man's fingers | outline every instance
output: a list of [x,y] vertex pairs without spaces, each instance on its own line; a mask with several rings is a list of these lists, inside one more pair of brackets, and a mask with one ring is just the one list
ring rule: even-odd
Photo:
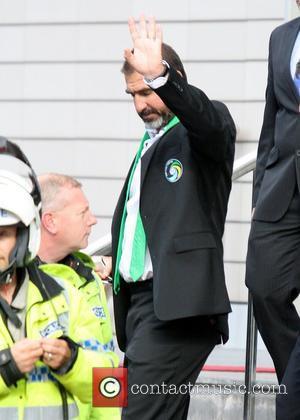
[[68,351],[69,347],[66,341],[62,339],[45,339],[42,344],[42,346],[44,353],[59,354],[64,355]]
[[148,28],[148,33],[149,39],[154,40],[156,39],[156,22],[154,17],[150,17],[149,19]]
[[128,20],[129,30],[133,41],[140,37],[136,26],[135,21],[131,16]]
[[148,36],[147,23],[144,15],[141,15],[139,24],[140,32],[140,37],[143,38],[148,38]]
[[37,359],[43,355],[43,350],[41,346],[39,349],[31,350],[29,354],[29,356],[33,359]]

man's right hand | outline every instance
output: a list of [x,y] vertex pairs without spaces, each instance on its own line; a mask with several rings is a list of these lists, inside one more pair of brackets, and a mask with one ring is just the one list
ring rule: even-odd
[[162,62],[162,54],[161,50],[162,46],[162,32],[160,26],[156,24],[155,18],[151,17],[147,22],[144,16],[141,17],[138,25],[133,18],[129,18],[128,25],[129,23],[129,29],[133,43],[133,49],[129,48],[125,49],[124,53],[124,57],[132,67],[136,71],[147,79],[152,79],[158,77],[166,70]]
[[112,257],[108,256],[101,256],[100,258],[100,262],[96,264],[95,271],[99,276],[102,280],[106,280],[110,275],[112,270]]
[[11,348],[11,353],[14,360],[19,370],[23,373],[30,372],[34,368],[35,364],[40,358],[43,354],[42,341],[41,339],[31,339],[25,338],[15,343]]

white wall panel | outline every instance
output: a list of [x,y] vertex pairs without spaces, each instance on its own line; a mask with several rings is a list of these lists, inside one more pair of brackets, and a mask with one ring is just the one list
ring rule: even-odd
[[[50,61],[106,60],[120,60],[123,56],[123,49],[131,46],[126,23],[113,23],[109,25],[98,24],[92,25],[68,25],[54,26],[50,25],[24,26],[0,26],[0,61],[21,61],[25,60]],[[165,23],[164,28],[164,38],[166,42],[172,44],[178,51],[184,60],[210,60],[265,59],[270,31],[279,23],[276,21],[260,21],[254,22],[231,21],[216,23],[205,22],[179,23]]]
[[250,228],[250,223],[232,223],[228,222],[226,225],[225,231],[223,239],[224,247],[224,257],[226,261],[244,262],[246,257],[247,246],[247,242]]
[[202,0],[166,0],[162,2],[159,0],[134,0],[130,1],[118,0],[110,0],[109,4],[104,4],[102,1],[96,0],[0,0],[0,22],[36,22],[49,22],[92,21],[96,20],[103,21],[120,20],[125,19],[130,15],[138,16],[143,12],[146,14],[154,14],[165,20],[177,19],[211,19],[215,20],[222,19],[264,18],[282,18],[284,11],[284,2],[281,0],[256,0],[252,1],[240,0],[216,0],[212,1]]
[[100,238],[110,232],[111,224],[111,220],[106,218],[97,218],[97,223],[93,228],[91,234],[89,238],[89,243],[91,243],[96,240]]
[[70,175],[78,177],[82,176],[89,177],[124,177],[134,157],[137,147],[137,143],[131,142],[103,141],[100,148],[97,141],[93,141],[87,140],[83,142],[79,141],[62,141],[58,142],[44,141],[27,141],[17,142],[29,157],[36,169],[37,173],[48,172],[63,172]]
[[[35,102],[0,102],[0,132],[10,137],[88,137],[140,139],[143,129],[142,122],[135,112],[132,102],[88,102],[47,102],[43,103]],[[264,106],[264,102],[226,102],[237,125],[239,139],[252,140],[257,140],[260,132]]]
[[91,205],[90,207],[93,213],[98,216],[105,216],[112,217],[116,204],[118,198],[120,193],[123,186],[124,180],[104,179],[82,179],[78,178],[81,183],[82,183],[83,189]]
[[[24,100],[22,99],[35,100],[39,99],[48,100],[58,99],[63,100],[128,100],[129,96],[125,94],[125,83],[124,78],[120,71],[121,62],[117,63],[85,64],[50,64],[0,65],[0,100],[6,99]],[[204,90],[209,97],[227,101],[234,100],[263,100],[264,96],[267,73],[267,62],[222,62],[218,63],[208,62],[186,63],[186,69],[190,83]]]
[[235,182],[233,184],[228,207],[227,218],[228,221],[238,221],[249,222],[251,215],[252,191],[252,183],[246,184]]
[[248,297],[248,290],[245,285],[245,263],[237,264],[229,263],[225,263],[225,269],[226,283],[229,295],[231,301],[239,301],[246,302]]
[[237,129],[237,133],[238,139],[253,140],[257,141],[260,133],[263,117],[264,105],[265,107],[264,100],[259,102],[253,102],[241,103],[227,102],[228,107],[236,124]]

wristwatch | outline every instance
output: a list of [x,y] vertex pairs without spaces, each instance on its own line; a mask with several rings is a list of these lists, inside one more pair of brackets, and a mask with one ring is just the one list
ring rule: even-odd
[[164,60],[161,61],[165,68],[163,72],[163,73],[158,76],[154,78],[145,78],[143,79],[147,82],[145,83],[152,83],[158,79],[163,78],[164,78],[168,75],[170,67],[168,63]]

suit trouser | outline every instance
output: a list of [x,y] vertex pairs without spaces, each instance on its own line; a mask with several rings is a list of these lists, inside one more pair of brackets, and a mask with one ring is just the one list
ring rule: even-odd
[[276,420],[300,420],[300,337],[298,337],[296,344],[292,352],[284,375],[282,380],[282,384],[280,387],[280,392],[276,398]]
[[[179,420],[187,418],[190,397],[188,392],[194,384],[201,369],[210,353],[219,339],[219,335],[206,316],[166,322],[158,320],[154,313],[153,300],[152,281],[146,281],[128,286],[130,290],[131,303],[127,319],[126,329],[127,343],[124,363],[128,370],[128,406],[122,410],[122,420],[133,420]],[[201,419],[201,412],[198,418]]]
[[246,284],[253,295],[254,313],[260,333],[273,360],[279,382],[283,376],[291,353],[295,345],[300,329],[300,320],[293,303],[299,293],[300,275],[300,197],[297,190],[285,215],[277,222],[267,222],[253,221],[251,228],[249,239],[246,269]]

